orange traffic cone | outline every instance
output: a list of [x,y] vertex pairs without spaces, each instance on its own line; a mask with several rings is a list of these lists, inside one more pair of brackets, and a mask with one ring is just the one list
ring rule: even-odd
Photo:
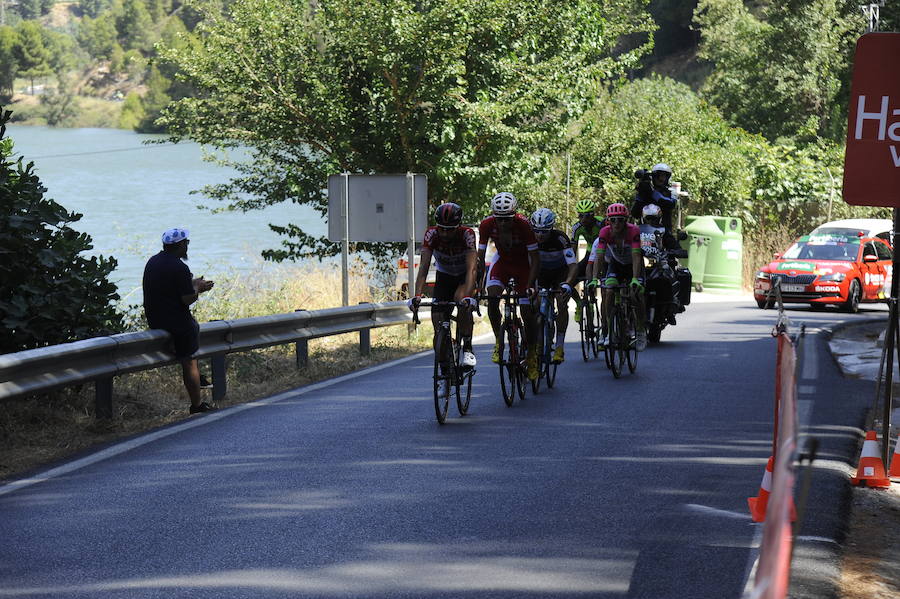
[[889,477],[894,478],[900,478],[900,436],[898,436],[897,444],[896,442],[895,447],[895,451],[892,458],[889,473]]
[[881,488],[885,488],[890,486],[890,479],[886,476],[884,464],[880,456],[876,431],[868,431],[862,449],[857,474],[850,479],[852,485],[858,485],[864,481],[868,487]]
[[[765,521],[766,513],[773,480],[774,461],[774,457],[770,457],[767,463],[766,469],[760,487],[759,496],[748,498],[748,503],[753,522],[761,522]],[[793,497],[789,497],[790,521],[796,521],[796,509],[793,501]]]
[[772,476],[774,464],[774,457],[769,457],[765,472],[760,486],[759,495],[755,497],[748,498],[748,504],[753,522],[763,522],[765,519],[765,515],[772,484]]

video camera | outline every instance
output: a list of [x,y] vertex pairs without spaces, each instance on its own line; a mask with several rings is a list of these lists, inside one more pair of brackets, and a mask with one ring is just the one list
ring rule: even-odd
[[652,195],[653,187],[650,170],[644,169],[639,169],[635,171],[634,176],[637,181],[635,188],[638,193],[643,196],[648,195]]

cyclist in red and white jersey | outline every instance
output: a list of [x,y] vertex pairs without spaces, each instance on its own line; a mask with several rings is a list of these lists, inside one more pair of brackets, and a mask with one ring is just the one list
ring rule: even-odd
[[[461,207],[454,203],[443,203],[435,209],[435,225],[426,230],[422,243],[420,265],[415,284],[415,296],[408,301],[409,308],[419,305],[432,258],[435,262],[436,273],[433,300],[465,302],[466,306],[459,309],[458,316],[458,331],[463,349],[462,367],[473,368],[476,364],[471,342],[473,326],[472,311],[477,302],[472,298],[476,287],[476,253],[475,234],[472,228],[461,226],[463,212]],[[437,332],[448,308],[436,307],[431,310],[432,321]]]
[[[535,321],[529,298],[534,296],[534,287],[540,265],[537,240],[528,220],[516,212],[517,200],[510,192],[500,192],[491,199],[492,215],[481,222],[479,228],[478,262],[481,268],[485,268],[485,257],[488,241],[493,241],[497,253],[492,263],[487,269],[485,286],[487,294],[492,298],[498,298],[511,278],[515,279],[515,293],[527,294],[531,297],[519,299],[528,342],[527,361],[528,377],[533,380],[537,378],[537,353],[531,342],[536,338]],[[491,359],[497,364],[500,360],[501,316],[498,299],[488,299],[488,314],[495,337],[495,344]]]
[[602,335],[601,344],[605,346],[609,343],[607,321],[612,292],[608,287],[616,286],[630,277],[630,284],[640,304],[637,311],[636,349],[643,352],[647,343],[644,319],[642,274],[643,270],[640,230],[637,226],[626,222],[629,212],[625,204],[615,203],[607,207],[607,220],[609,224],[601,230],[592,247],[588,264],[592,279],[590,284],[595,287],[599,285],[601,277],[603,286],[601,297]]

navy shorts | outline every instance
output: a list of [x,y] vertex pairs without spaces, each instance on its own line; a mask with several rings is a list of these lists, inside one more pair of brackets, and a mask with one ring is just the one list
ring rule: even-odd
[[195,321],[190,329],[186,330],[169,330],[171,337],[175,355],[177,359],[182,360],[190,357],[198,351],[199,347],[199,324]]

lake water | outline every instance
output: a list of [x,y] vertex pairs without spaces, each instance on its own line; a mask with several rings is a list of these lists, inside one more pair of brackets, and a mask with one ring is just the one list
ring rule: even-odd
[[15,154],[35,163],[35,171],[48,191],[45,195],[54,199],[67,209],[83,214],[83,218],[70,226],[90,235],[95,246],[91,253],[115,257],[119,264],[112,277],[126,303],[141,303],[141,274],[147,258],[161,249],[161,232],[174,226],[190,229],[190,267],[195,274],[214,279],[217,275],[230,272],[255,273],[278,270],[277,264],[262,264],[261,250],[279,247],[282,237],[269,230],[268,225],[294,223],[313,235],[324,235],[327,230],[327,223],[310,208],[286,203],[255,211],[214,213],[209,210],[224,205],[199,194],[190,194],[206,185],[228,181],[236,172],[202,160],[202,147],[193,143],[144,145],[145,141],[162,137],[112,129],[66,129],[12,125],[7,127],[7,136],[13,139]]

